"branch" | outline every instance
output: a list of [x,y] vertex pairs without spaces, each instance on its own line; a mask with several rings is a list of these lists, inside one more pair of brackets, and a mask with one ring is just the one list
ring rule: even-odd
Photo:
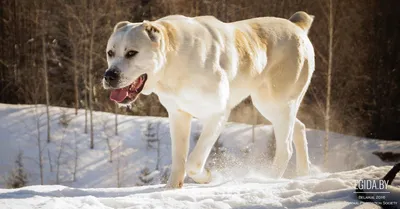
[[316,93],[314,89],[315,88],[310,88],[312,95],[317,103],[317,105],[320,112],[321,110],[322,115],[325,116],[325,111],[323,106],[318,98],[317,99]]
[[322,12],[326,19],[329,19],[329,14],[328,16],[329,13],[327,9],[325,7],[324,9],[323,3],[322,5],[323,0],[319,0],[317,1],[322,11]]
[[318,56],[319,57],[320,57],[323,62],[323,63],[327,65],[328,63],[328,61],[325,57],[318,49],[319,48],[314,48],[314,50]]
[[85,27],[86,28],[84,24],[83,24],[81,20],[74,12],[74,8],[73,8],[68,4],[63,3],[65,2],[61,2],[61,0],[58,0],[59,3],[65,6],[68,11],[69,11],[68,14],[70,14],[70,18],[71,17],[77,21],[83,31],[85,31]]

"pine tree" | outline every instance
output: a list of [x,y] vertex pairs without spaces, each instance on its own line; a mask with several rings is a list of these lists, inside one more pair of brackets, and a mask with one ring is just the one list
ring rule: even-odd
[[22,151],[20,151],[17,156],[17,158],[15,162],[16,167],[11,171],[7,179],[7,180],[6,184],[7,188],[18,188],[26,186],[28,182],[28,178],[23,165],[23,155]]
[[153,180],[153,176],[151,175],[152,173],[149,168],[145,167],[145,168],[141,170],[141,174],[140,174],[139,179],[141,182],[137,184],[139,185],[149,185]]
[[157,134],[155,130],[154,129],[153,125],[149,122],[148,122],[144,131],[144,136],[147,144],[147,148],[150,149],[150,148],[154,148],[153,143],[154,143],[160,140],[157,138]]

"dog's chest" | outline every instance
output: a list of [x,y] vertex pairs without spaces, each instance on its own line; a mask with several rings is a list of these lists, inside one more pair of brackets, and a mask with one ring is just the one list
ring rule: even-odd
[[181,110],[186,112],[197,118],[201,118],[206,117],[220,111],[222,103],[215,93],[202,91],[202,89],[196,88],[187,88],[176,90],[157,88],[156,94],[157,94],[161,103],[168,111]]

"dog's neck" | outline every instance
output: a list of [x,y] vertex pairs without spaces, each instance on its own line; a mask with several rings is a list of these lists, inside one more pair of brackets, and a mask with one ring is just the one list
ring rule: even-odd
[[163,54],[165,61],[163,64],[162,68],[160,70],[160,77],[157,83],[157,86],[155,92],[157,94],[161,93],[164,94],[164,93],[168,94],[173,93],[173,84],[174,82],[169,79],[165,79],[165,75],[168,74],[169,65],[168,61],[173,59],[171,58],[177,55],[176,54],[178,48],[177,33],[175,27],[173,27],[173,25],[166,21],[158,21],[156,22],[159,27],[162,34],[162,41],[161,45]]

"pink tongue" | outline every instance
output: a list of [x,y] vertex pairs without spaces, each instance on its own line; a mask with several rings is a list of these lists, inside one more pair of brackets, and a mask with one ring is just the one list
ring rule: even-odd
[[110,99],[116,102],[122,102],[128,95],[128,89],[126,88],[122,88],[124,89],[117,89],[112,91],[110,97]]

